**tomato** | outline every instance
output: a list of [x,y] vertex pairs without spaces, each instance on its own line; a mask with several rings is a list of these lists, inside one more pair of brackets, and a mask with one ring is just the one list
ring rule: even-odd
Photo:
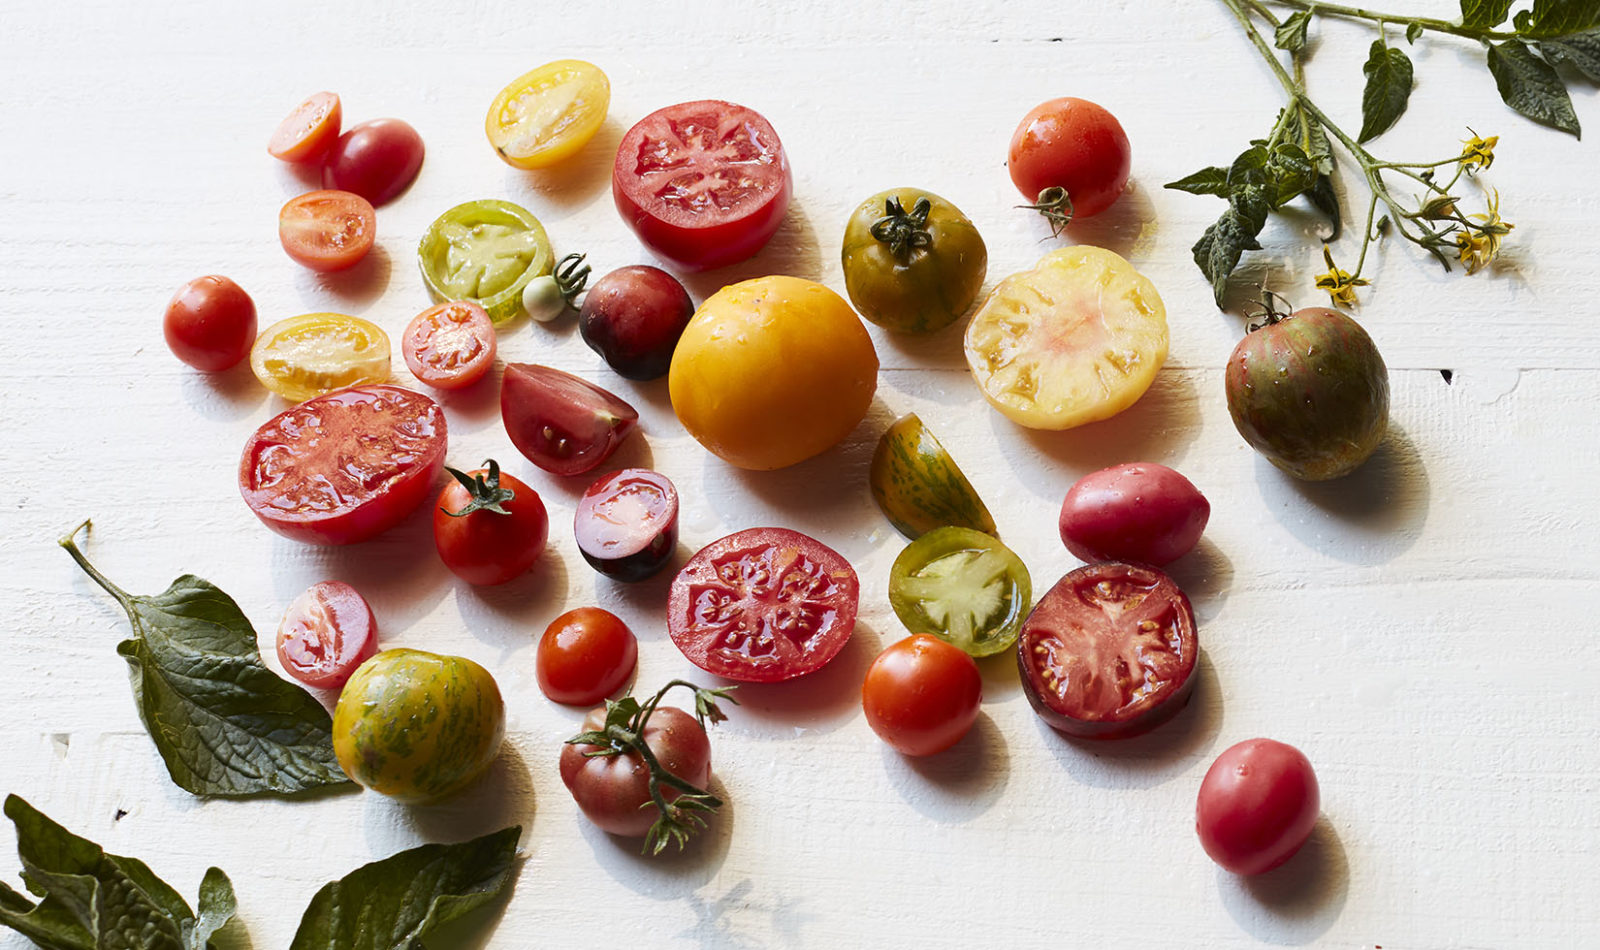
[[625,623],[614,614],[596,607],[580,607],[562,614],[549,624],[539,641],[535,659],[535,675],[540,689],[551,701],[572,705],[589,705],[599,702],[619,690],[633,674],[637,659],[637,640]]
[[531,364],[507,363],[501,389],[502,421],[513,444],[524,456],[545,471],[560,475],[574,475],[591,471],[602,465],[637,426],[638,412],[619,397],[577,376],[553,368]]
[[203,372],[216,372],[232,368],[248,355],[256,336],[257,316],[253,301],[245,291],[227,277],[212,275],[194,279],[182,286],[167,305],[163,321],[163,333],[170,350],[184,363]]
[[669,390],[673,408],[684,428],[712,453],[741,468],[767,470],[785,467],[816,455],[841,441],[864,417],[876,389],[878,361],[871,337],[842,297],[820,284],[794,277],[772,275],[724,287],[700,306],[679,341],[669,369]]
[[623,219],[645,245],[664,258],[686,269],[708,269],[735,263],[754,255],[778,230],[789,204],[793,178],[788,161],[775,131],[765,118],[748,108],[719,100],[704,100],[667,106],[641,119],[623,136],[612,168],[613,201]]
[[1030,428],[1060,430],[1111,417],[1132,405],[1148,388],[1167,356],[1168,334],[1165,307],[1153,284],[1118,255],[1105,249],[1082,245],[1059,249],[1044,256],[1032,270],[1011,275],[997,285],[966,328],[965,351],[969,367],[990,404],[1013,422]]
[[402,352],[408,367],[419,380],[438,389],[453,390],[469,387],[484,378],[493,366],[497,349],[497,338],[493,324],[485,310],[472,301],[449,301],[430,308],[417,315],[407,326],[402,337]]
[[592,483],[579,500],[575,515],[575,535],[580,552],[587,562],[601,573],[620,581],[640,581],[658,572],[675,553],[678,535],[678,493],[669,479],[657,472],[638,468],[611,472]]
[[1067,574],[1041,598],[1023,624],[1016,648],[1024,691],[1039,716],[1059,731],[1080,738],[1109,739],[1141,734],[1172,718],[1192,694],[1198,650],[1194,617],[1188,599],[1168,576],[1153,568],[1115,562],[1085,566]]
[[1066,494],[1059,517],[1059,533],[1068,550],[1083,561],[1125,560],[1162,566],[1193,550],[1209,518],[1210,503],[1187,478],[1170,468],[1154,463],[1127,463],[1092,472],[1077,481]]
[[334,753],[348,777],[365,787],[407,803],[432,804],[466,787],[490,766],[498,754],[505,732],[504,701],[495,681],[488,671],[470,659],[409,649],[391,649],[380,652],[359,667],[341,691],[332,722]]
[[790,529],[750,528],[712,542],[693,556],[672,582],[668,598],[667,627],[672,640],[693,664],[715,675],[744,682],[775,682],[795,678],[822,668],[839,653],[853,632],[859,599],[858,576],[843,556],[808,536]]
[[432,484],[441,472],[447,439],[446,419],[440,407],[427,397],[395,386],[373,385],[342,389],[287,409],[263,424],[248,440],[240,460],[238,483],[246,503],[268,528],[294,540],[322,544],[349,544],[369,538],[397,524],[431,495]]
[[1022,621],[1032,605],[1031,578],[1022,560],[993,536],[964,527],[940,527],[924,534],[906,547],[892,565],[888,591],[890,603],[902,623],[912,632],[931,634],[973,656],[989,656],[1014,644]]
[[[638,837],[647,834],[659,818],[659,811],[651,806],[648,768],[637,751],[607,756],[585,756],[600,749],[598,745],[570,743],[562,747],[559,763],[561,778],[586,818],[604,831],[621,836]],[[690,714],[676,707],[658,706],[642,730],[642,740],[665,771],[702,790],[711,778],[711,746],[705,728]],[[591,711],[582,723],[585,731],[602,729],[606,721],[606,709],[602,707]],[[668,785],[661,790],[668,803],[678,799],[680,791]]]
[[317,92],[298,105],[277,127],[268,143],[268,152],[274,157],[289,163],[307,163],[321,160],[339,136],[342,119],[341,103],[336,93]]
[[863,709],[869,726],[884,741],[903,754],[914,756],[932,755],[949,748],[965,736],[977,718],[982,696],[982,677],[971,655],[935,637],[919,633],[889,646],[873,662],[865,675],[862,692]]
[[586,292],[579,315],[579,331],[586,345],[602,356],[614,371],[630,380],[647,380],[667,374],[677,344],[695,311],[691,298],[681,283],[661,269],[647,266],[629,266],[607,273]]
[[1097,104],[1078,98],[1059,98],[1039,104],[1027,114],[1017,128],[1010,143],[1008,165],[1013,182],[1024,197],[1049,219],[1057,232],[1075,217],[1091,217],[1109,208],[1125,190],[1131,169],[1131,146],[1117,118]]
[[311,313],[285,319],[267,328],[256,341],[250,352],[252,370],[264,387],[290,401],[299,402],[346,386],[382,383],[390,376],[391,348],[387,334],[378,326],[361,318],[335,313]]
[[467,300],[481,304],[496,325],[507,322],[522,312],[522,291],[531,280],[551,272],[552,252],[543,226],[528,210],[507,201],[481,200],[459,204],[438,217],[425,233],[418,248],[419,262],[425,285],[436,301]]
[[1196,831],[1207,854],[1223,868],[1240,875],[1260,874],[1284,863],[1298,851],[1311,834],[1320,810],[1320,788],[1309,760],[1296,748],[1270,739],[1259,738],[1242,741],[1223,752],[1210,767],[1201,784],[1196,806]]
[[409,124],[395,118],[383,118],[358,124],[339,136],[326,155],[323,170],[324,187],[358,194],[375,206],[381,206],[401,194],[417,176],[424,158],[424,147],[421,137]]
[[371,204],[363,197],[345,191],[324,190],[310,192],[290,199],[279,212],[279,239],[287,254],[299,264],[317,272],[335,272],[353,267],[366,257],[374,243],[376,230],[375,213]]
[[847,291],[851,301],[864,318],[893,331],[924,334],[946,327],[967,311],[977,296],[986,275],[987,255],[985,244],[971,221],[949,202],[932,193],[910,188],[898,188],[878,193],[859,205],[847,223],[841,254]]
[[930,430],[914,412],[897,419],[880,438],[873,456],[869,473],[870,488],[875,501],[894,527],[912,540],[936,528],[950,525],[969,528],[991,534],[997,530],[992,516],[972,485]]
[[1328,308],[1305,308],[1286,317],[1269,310],[1264,323],[1252,329],[1235,348],[1224,371],[1227,402],[1235,426],[1248,443],[1281,470],[1299,479],[1324,480],[1346,475],[1366,461],[1382,442],[1387,430],[1390,395],[1387,368],[1370,336],[1349,316]]
[[291,603],[278,627],[276,645],[277,658],[291,676],[310,688],[339,689],[363,662],[377,653],[376,620],[365,598],[349,584],[338,581],[323,581],[311,586]]
[[533,169],[548,167],[571,157],[592,139],[606,118],[610,97],[610,83],[604,72],[594,65],[580,60],[559,60],[541,66],[519,77],[499,92],[488,110],[485,127],[488,140],[502,159],[516,168]]
[[454,480],[441,491],[433,515],[433,529],[437,549],[445,565],[460,578],[474,585],[489,586],[506,583],[525,573],[542,555],[548,536],[548,514],[539,494],[516,477],[501,473],[497,463],[489,459],[485,468],[468,473],[446,468]]

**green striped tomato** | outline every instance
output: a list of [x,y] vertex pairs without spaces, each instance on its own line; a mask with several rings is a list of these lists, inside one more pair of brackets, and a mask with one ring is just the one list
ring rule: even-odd
[[997,529],[993,518],[974,488],[930,430],[912,413],[897,419],[880,439],[870,465],[870,486],[875,501],[895,528],[912,541],[933,528],[948,526],[964,527],[993,535]]

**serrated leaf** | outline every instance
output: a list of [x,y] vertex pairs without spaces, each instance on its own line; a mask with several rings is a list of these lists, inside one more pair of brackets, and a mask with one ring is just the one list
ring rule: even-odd
[[1488,29],[1498,26],[1506,20],[1514,0],[1461,0],[1462,25],[1466,27]]
[[1292,53],[1302,50],[1307,42],[1308,28],[1311,21],[1311,13],[1307,11],[1299,11],[1289,16],[1275,31],[1275,47]]
[[1218,308],[1224,306],[1228,279],[1245,251],[1261,249],[1257,237],[1264,226],[1269,207],[1268,202],[1261,196],[1259,188],[1244,189],[1232,199],[1229,207],[1214,224],[1210,226],[1192,248],[1193,258],[1211,285]]
[[1372,43],[1368,59],[1363,68],[1366,80],[1362,98],[1363,123],[1358,138],[1360,142],[1366,142],[1390,128],[1405,111],[1413,83],[1413,65],[1403,51],[1387,46],[1379,40]]
[[1423,35],[1424,29],[1421,23],[1413,22],[1407,27],[1405,35],[1408,43],[1414,45],[1417,40]]
[[1231,190],[1228,181],[1228,169],[1212,166],[1201,170],[1176,181],[1165,184],[1164,188],[1183,191],[1198,195],[1213,195],[1227,197]]
[[1516,22],[1518,32],[1535,39],[1558,38],[1600,27],[1600,0],[1536,0],[1530,10],[1518,15]]
[[1581,127],[1563,83],[1552,66],[1536,56],[1526,45],[1516,39],[1499,44],[1490,44],[1486,60],[1503,100],[1513,109],[1536,122],[1567,132],[1581,138]]
[[1554,65],[1565,63],[1572,65],[1591,80],[1600,83],[1600,28],[1581,33],[1573,34],[1560,39],[1548,39],[1539,41],[1539,52]]

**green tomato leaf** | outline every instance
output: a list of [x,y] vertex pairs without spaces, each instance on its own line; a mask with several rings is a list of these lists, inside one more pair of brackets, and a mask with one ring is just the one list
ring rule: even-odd
[[1536,39],[1559,38],[1600,27],[1600,0],[1535,0],[1531,9],[1518,14],[1515,23],[1517,31],[1527,37]]
[[1203,169],[1181,179],[1165,184],[1165,188],[1183,191],[1198,195],[1215,195],[1227,198],[1231,191],[1228,169],[1216,166]]
[[289,950],[423,950],[423,940],[436,928],[494,900],[510,885],[520,826],[514,826],[458,845],[428,844],[365,865],[338,880],[322,886],[306,910]]
[[1329,218],[1332,232],[1323,239],[1323,243],[1330,243],[1337,239],[1342,229],[1342,217],[1337,195],[1330,175],[1319,175],[1316,183],[1305,193],[1311,204]]
[[1287,140],[1298,145],[1304,155],[1311,161],[1319,175],[1331,175],[1334,169],[1334,163],[1331,145],[1326,133],[1320,123],[1311,118],[1301,108],[1297,108],[1288,120]]
[[1581,127],[1566,89],[1553,66],[1538,57],[1521,41],[1511,40],[1497,45],[1491,44],[1488,49],[1487,62],[1503,100],[1513,109],[1536,122],[1567,132],[1581,138]]
[[[1500,25],[1505,21],[1513,4],[1513,0],[1461,0],[1462,26],[1471,28],[1490,29]],[[1420,29],[1418,24],[1413,25]]]
[[1547,39],[1538,42],[1539,52],[1553,65],[1568,63],[1593,81],[1600,82],[1600,28],[1581,33],[1572,34],[1560,39]]
[[1303,49],[1307,41],[1308,28],[1311,21],[1311,13],[1307,11],[1300,11],[1291,15],[1277,27],[1275,34],[1275,47],[1293,53]]
[[1407,27],[1405,35],[1408,43],[1414,45],[1417,40],[1423,35],[1424,28],[1420,22],[1413,22]]
[[132,686],[141,717],[175,783],[196,795],[239,796],[261,793],[291,793],[348,783],[333,754],[331,716],[314,697],[273,673],[261,662],[255,632],[233,599],[207,581],[189,574],[176,579],[160,596],[132,596],[112,583],[91,565],[69,537],[60,542],[82,569],[118,601],[128,616],[133,635],[116,648],[129,664]]
[[1230,199],[1230,206],[1214,224],[1209,227],[1192,249],[1193,258],[1212,286],[1215,302],[1220,309],[1224,304],[1228,279],[1245,251],[1261,249],[1257,238],[1270,211],[1270,202],[1264,197],[1261,185],[1242,189]]
[[1368,59],[1363,68],[1366,79],[1362,100],[1363,124],[1358,137],[1361,142],[1366,142],[1390,128],[1405,111],[1413,83],[1413,65],[1403,51],[1386,46],[1382,41],[1373,41]]
[[9,795],[3,809],[15,826],[24,879],[30,891],[40,898],[37,904],[0,882],[0,923],[21,933],[46,950],[102,950],[106,948],[138,948],[142,950],[207,950],[211,936],[232,918],[235,908],[231,883],[219,869],[209,869],[201,886],[199,920],[181,896],[137,859],[108,854],[97,845],[67,831],[17,796]]

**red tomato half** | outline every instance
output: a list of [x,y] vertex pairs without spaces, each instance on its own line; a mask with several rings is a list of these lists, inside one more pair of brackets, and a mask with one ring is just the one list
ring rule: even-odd
[[257,318],[254,302],[245,291],[227,277],[212,275],[194,279],[182,286],[169,303],[164,315],[163,330],[169,349],[183,362],[204,372],[216,372],[230,368],[247,357],[256,338]]
[[623,219],[650,249],[684,268],[709,269],[741,261],[755,254],[776,232],[788,207],[793,176],[778,136],[764,117],[745,107],[716,99],[670,105],[645,117],[628,131],[619,146],[612,171],[613,199]]
[[304,163],[320,160],[338,137],[342,121],[342,111],[339,97],[335,93],[325,91],[316,93],[297,106],[280,124],[274,132],[268,144],[268,152],[274,157],[289,163]]
[[376,621],[368,603],[355,588],[345,582],[325,581],[311,586],[291,603],[278,628],[276,650],[279,660],[289,674],[310,688],[340,689],[360,664],[377,653]]
[[1272,740],[1259,738],[1237,743],[1220,755],[1205,775],[1198,794],[1195,829],[1207,854],[1226,870],[1243,875],[1263,873],[1284,863],[1298,851],[1311,834],[1320,810],[1320,789],[1310,762],[1297,748]]
[[298,541],[321,544],[346,544],[366,540],[397,524],[431,495],[431,487],[442,470],[447,438],[446,418],[439,406],[427,397],[392,385],[366,385],[342,389],[301,403],[268,420],[248,440],[241,457],[238,480],[243,497],[254,513],[272,530]]
[[404,191],[417,176],[424,159],[424,145],[420,136],[413,127],[399,119],[383,118],[356,125],[339,137],[327,154],[323,170],[324,187],[356,193],[376,207],[383,205]]
[[555,702],[572,705],[592,705],[610,696],[622,687],[633,673],[637,659],[637,640],[625,623],[611,612],[595,607],[580,607],[560,615],[547,627],[537,647],[535,672],[538,685],[546,697]]
[[853,632],[858,607],[859,583],[855,571],[841,555],[810,537],[792,530],[772,527],[748,529],[713,542],[694,555],[670,585],[667,620],[669,636],[690,661],[703,670],[729,679],[748,682],[777,682],[819,670],[838,654]]
[[437,389],[452,390],[466,388],[484,378],[493,365],[497,349],[497,339],[492,321],[483,307],[472,301],[449,301],[430,308],[417,315],[407,326],[402,337],[402,352],[407,366],[420,381]]
[[863,709],[869,725],[880,738],[905,755],[920,756],[941,752],[958,742],[970,729],[979,711],[982,695],[982,677],[974,659],[963,650],[925,633],[903,639],[883,651],[868,669],[863,686]]
[[1015,186],[1029,202],[1041,200],[1041,193],[1050,188],[1064,188],[1071,203],[1070,216],[1087,217],[1103,212],[1113,204],[1126,188],[1131,166],[1131,147],[1123,128],[1111,113],[1093,102],[1071,97],[1050,100],[1032,109],[1019,124],[1010,143],[1008,167]]
[[1152,568],[1117,562],[1090,565],[1068,573],[1040,599],[1024,623],[1016,646],[1023,687],[1034,710],[1053,727],[1074,737],[1104,739],[1130,737],[1147,731],[1176,715],[1191,695],[1198,648],[1194,618],[1188,598],[1166,574]]
[[372,205],[361,196],[344,191],[322,190],[300,195],[287,202],[280,211],[279,226],[280,241],[287,254],[299,264],[317,272],[332,272],[349,269],[366,257],[375,240],[376,222]]

